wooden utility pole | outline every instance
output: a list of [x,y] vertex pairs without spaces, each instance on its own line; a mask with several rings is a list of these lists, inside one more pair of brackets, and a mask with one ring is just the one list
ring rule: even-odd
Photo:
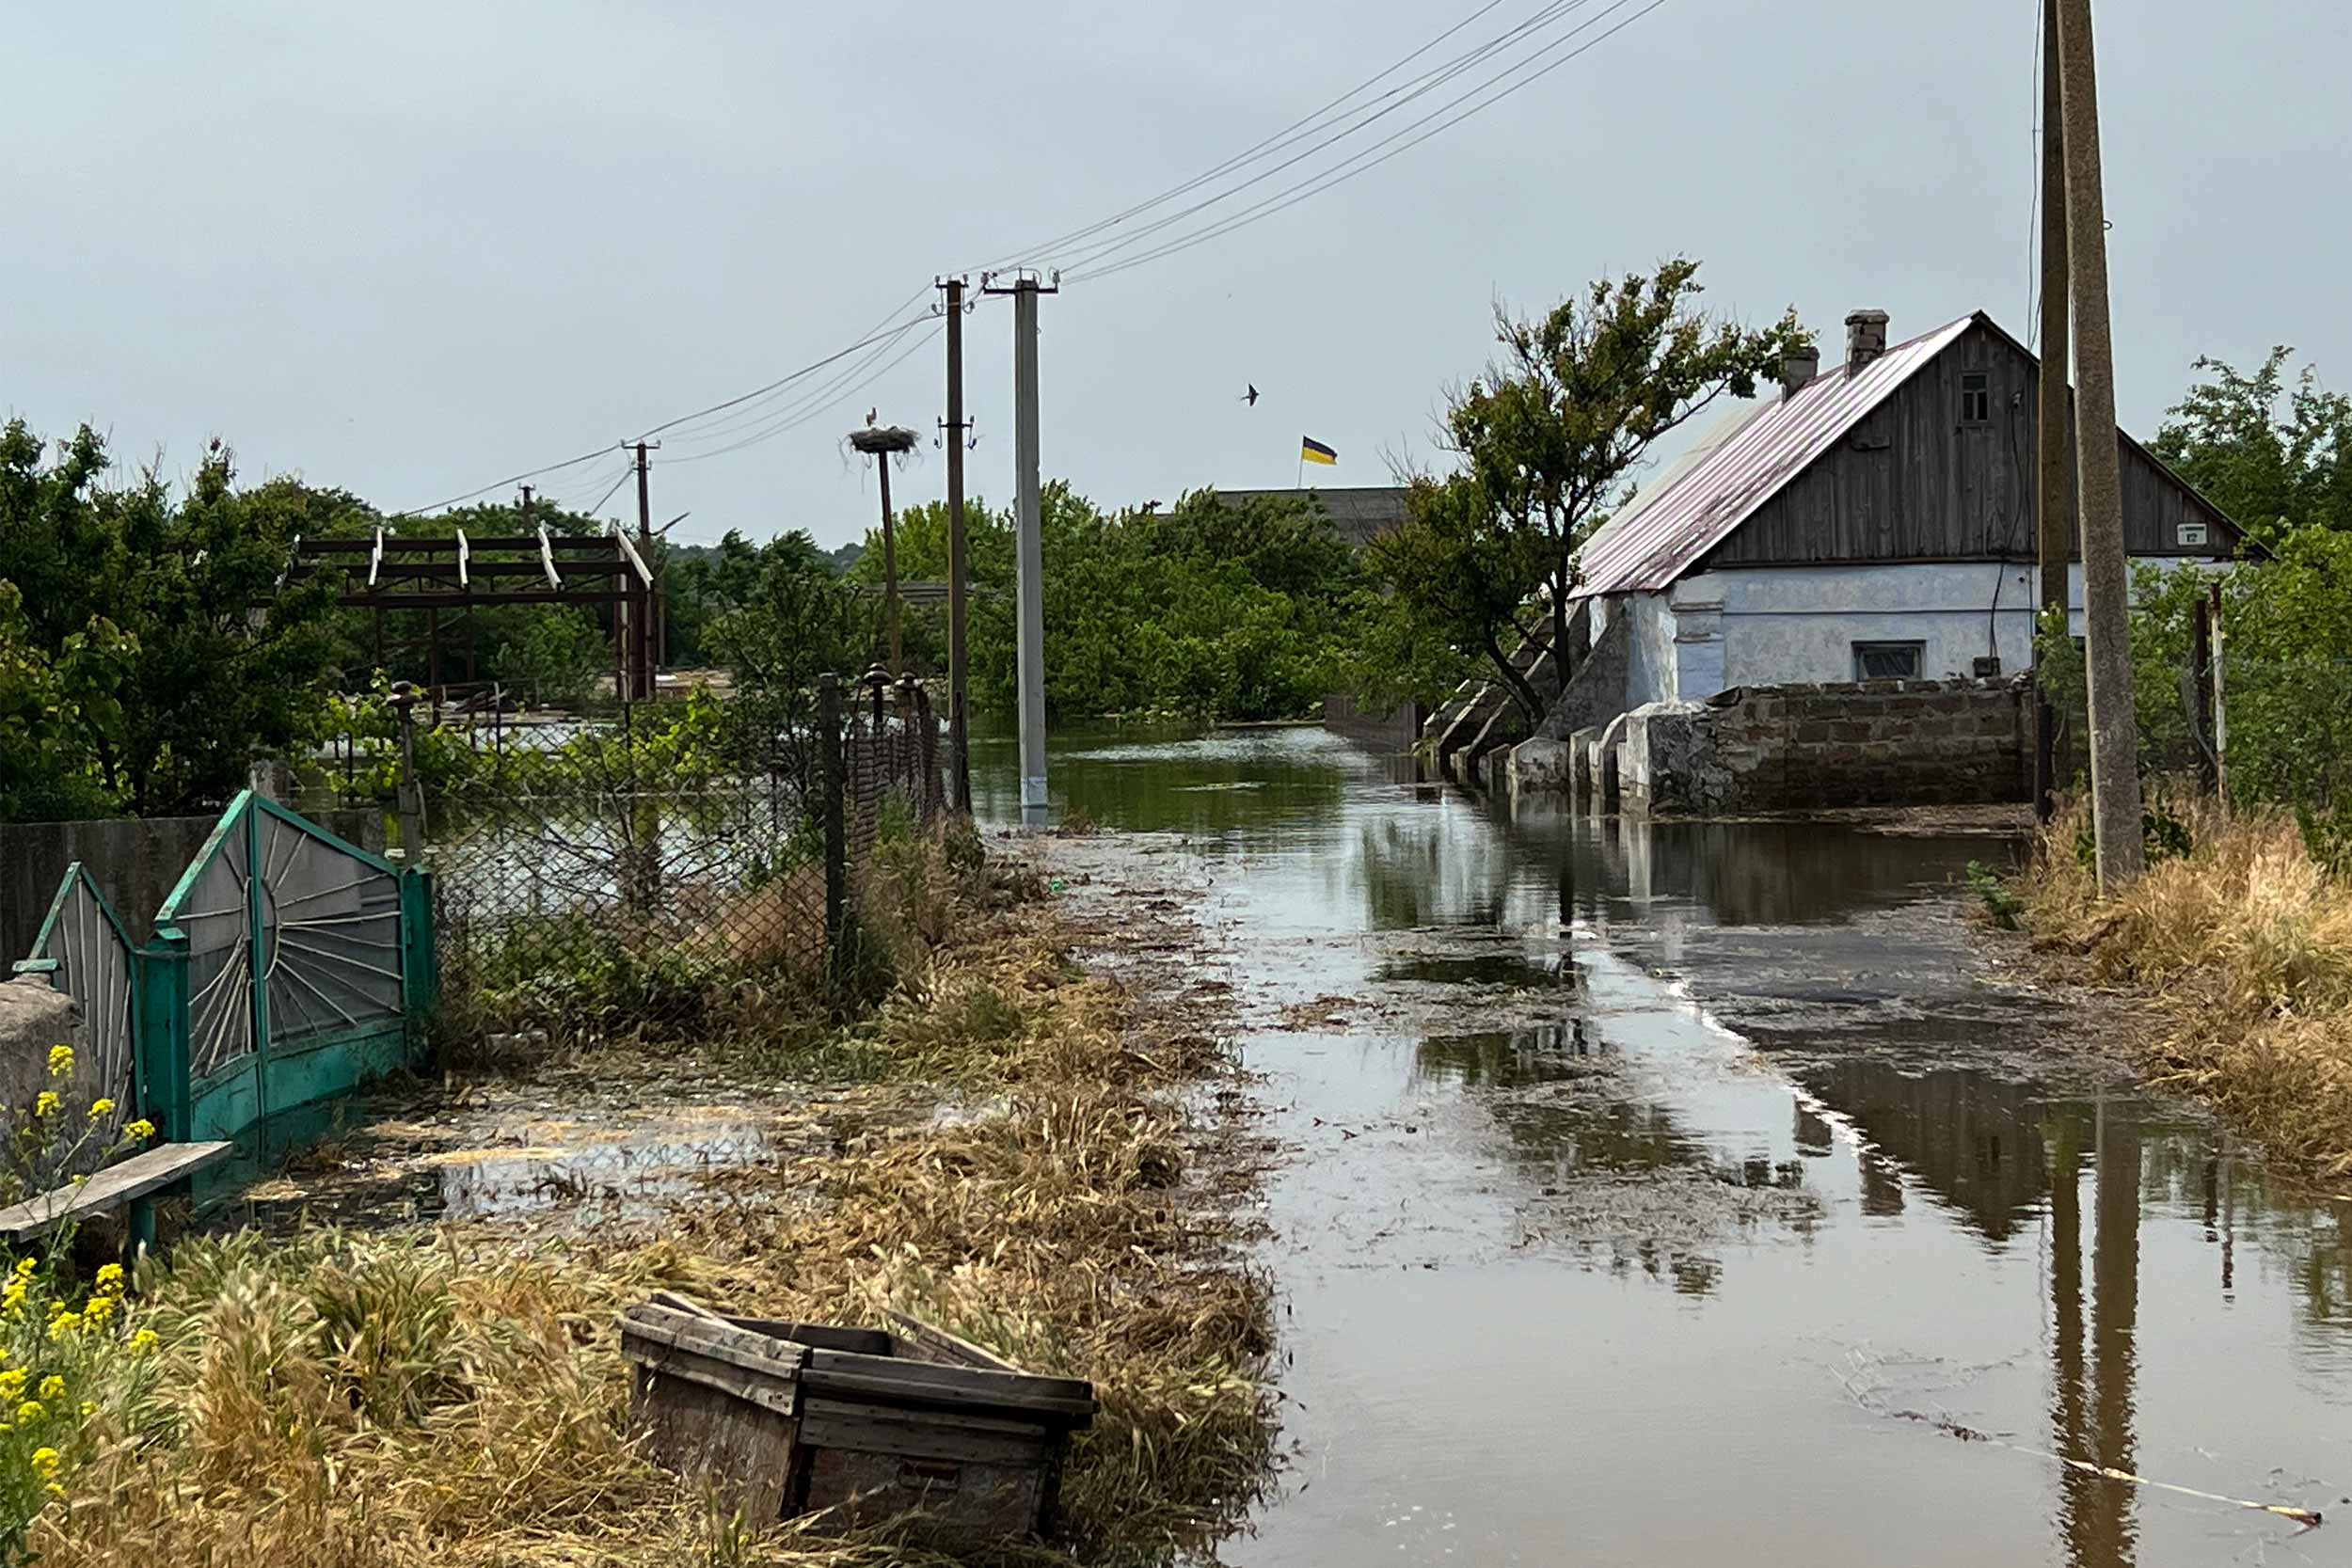
[[[623,701],[650,700],[655,694],[654,666],[655,662],[654,597],[649,580],[616,600],[616,616],[625,623],[623,684],[628,689]],[[639,518],[638,554],[650,575],[654,537],[650,521],[649,477],[649,444],[642,439],[633,445]],[[627,575],[616,580],[626,586]]]
[[[2066,623],[2071,606],[2070,562],[2074,554],[2074,494],[2071,419],[2068,230],[2063,100],[2058,48],[2058,0],[2044,0],[2042,195],[2037,530],[2040,577],[2038,605]],[[2055,811],[2057,714],[2041,678],[2037,651],[2034,793],[2037,819],[2046,823]]]
[[889,673],[895,678],[903,671],[900,603],[895,545],[895,522],[891,499],[888,459],[887,455],[877,458],[882,522],[882,545]]
[[2198,744],[2201,753],[2199,769],[2201,792],[2210,797],[2219,790],[2219,749],[2215,731],[2216,706],[2216,684],[2213,678],[2214,620],[2217,600],[2215,594],[2211,593],[2200,598],[2195,608],[2190,667],[2192,708]]
[[966,707],[967,670],[966,626],[966,531],[964,488],[965,420],[963,403],[961,323],[965,283],[960,277],[945,279],[946,351],[946,451],[947,465],[949,616],[948,636],[950,792],[954,810],[968,816],[972,810]]
[[2073,322],[2079,388],[2075,419],[2081,550],[2084,568],[2093,817],[2100,893],[2109,895],[2138,876],[2144,865],[2137,728],[2129,640],[2129,588],[2122,523],[2096,80],[2090,0],[2058,0],[2059,26]]

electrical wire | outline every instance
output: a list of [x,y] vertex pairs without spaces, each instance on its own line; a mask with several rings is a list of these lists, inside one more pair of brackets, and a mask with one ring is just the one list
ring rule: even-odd
[[812,387],[802,387],[782,401],[744,406],[721,419],[697,426],[672,439],[700,442],[727,439],[775,419],[791,417],[808,403],[827,399],[835,388],[850,380],[885,356],[903,335],[935,317],[916,316],[871,341],[855,359],[836,368],[831,376]]
[[[1568,40],[1565,38],[1494,77],[1349,159],[1215,223],[1145,252],[1112,263],[1065,273],[1063,282],[1078,282],[1107,277],[1223,236],[1375,168],[1564,67],[1665,5],[1668,0],[1651,0],[1647,5],[1541,69],[1414,136],[1410,134],[1500,80],[1513,74]],[[1579,27],[1578,33],[1633,2],[1617,1]]]
[[1105,218],[1048,239],[1018,247],[967,271],[1002,270],[1016,262],[1050,253],[1118,225],[1191,191],[1306,135],[1333,111],[1498,7],[1502,0],[1486,0],[1486,4],[1396,61],[1315,110],[1205,171]]
[[621,473],[595,502],[584,508],[573,508],[579,515],[593,517],[635,472],[633,463]]
[[[693,420],[731,409],[778,390],[823,368],[873,344],[894,337],[933,312],[927,310],[896,325],[877,325],[857,341],[751,391],[647,428],[630,440],[642,440],[675,429]],[[930,290],[927,285],[883,316],[881,323],[886,324]]]
[[769,428],[720,448],[669,459],[669,465],[695,462],[742,450],[783,434],[804,423],[861,392],[900,363],[936,339],[945,328],[942,323],[854,385],[845,387],[827,401],[818,404]]
[[549,473],[571,467],[607,456],[612,449],[601,447],[583,454],[510,476],[434,503],[387,515],[384,521],[389,522],[439,511],[496,490]]
[[[1403,108],[1454,79],[1545,30],[1592,0],[1553,0],[1512,28],[1422,76],[1394,102],[1363,114],[1362,118],[1298,152],[1212,196],[1137,229],[1083,246],[1075,253],[1058,253],[1048,257],[1067,272],[1083,268],[1109,254],[1176,224],[1308,160]],[[1471,88],[1473,94],[1524,66],[1565,40],[1558,40]]]

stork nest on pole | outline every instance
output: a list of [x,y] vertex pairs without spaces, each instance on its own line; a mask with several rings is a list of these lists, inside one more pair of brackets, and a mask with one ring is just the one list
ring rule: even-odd
[[917,433],[906,427],[885,426],[866,428],[851,432],[847,438],[850,447],[860,453],[878,456],[901,454],[913,451],[918,444]]

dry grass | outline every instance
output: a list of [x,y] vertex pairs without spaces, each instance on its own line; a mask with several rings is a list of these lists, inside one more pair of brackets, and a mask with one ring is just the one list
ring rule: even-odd
[[[371,1236],[315,1232],[290,1245],[247,1236],[183,1244],[167,1268],[147,1267],[137,1319],[165,1340],[159,1395],[99,1414],[108,1447],[39,1528],[43,1562],[57,1564],[238,1564],[242,1568],[374,1568],[378,1565],[772,1564],[809,1568],[935,1560],[887,1533],[833,1540],[818,1521],[759,1532],[714,1515],[699,1494],[646,1462],[634,1447],[613,1322],[618,1307],[662,1285],[765,1315],[870,1323],[885,1305],[914,1310],[1038,1370],[1093,1379],[1104,1414],[1074,1448],[1063,1489],[1072,1552],[1089,1561],[1160,1561],[1216,1530],[1264,1484],[1275,1429],[1262,1373],[1271,1337],[1266,1284],[1233,1258],[1227,1217],[1187,1195],[1186,1166],[1215,1154],[1182,1114],[1176,1090],[1206,1063],[1198,1038],[1156,1027],[1139,1001],[1073,965],[1050,913],[967,911],[957,935],[863,1027],[862,1048],[904,1072],[953,1085],[986,1111],[738,1176],[717,1198],[680,1208],[655,1226],[568,1246],[481,1228]],[[1033,1544],[1008,1544],[994,1561],[1070,1561]]]
[[2103,902],[2074,848],[2084,823],[2078,808],[2054,821],[2024,886],[2026,925],[2038,944],[2097,981],[2142,991],[2158,1003],[2168,1022],[2159,1035],[2128,1042],[2155,1086],[2204,1099],[2297,1168],[2333,1178],[2352,1170],[2352,890],[2331,879],[2310,855],[2296,821],[2283,814],[2224,815],[2204,802],[2176,797],[2159,804],[2188,826],[2190,852],[2160,861],[2119,896]]

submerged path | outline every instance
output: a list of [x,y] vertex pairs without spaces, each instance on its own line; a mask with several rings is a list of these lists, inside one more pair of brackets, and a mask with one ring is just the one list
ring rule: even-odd
[[[1225,1559],[1245,1565],[1415,1561],[1807,1564],[2351,1562],[2352,1293],[2344,1235],[2352,1202],[2289,1198],[2202,1117],[2139,1094],[2082,1050],[2090,1034],[2140,1022],[2001,982],[1966,935],[1953,891],[1969,859],[2002,856],[2001,846],[1805,827],[1511,820],[1472,797],[1409,780],[1316,731],[1167,740],[1064,739],[1053,762],[1056,795],[1105,830],[1054,852],[1103,890],[1136,873],[1193,890],[1213,986],[1231,985],[1280,1159],[1267,1179],[1265,1259],[1282,1292],[1286,1476]],[[2022,1449],[2069,1456],[2228,1497],[2341,1512],[2322,1530],[2074,1471]]]

